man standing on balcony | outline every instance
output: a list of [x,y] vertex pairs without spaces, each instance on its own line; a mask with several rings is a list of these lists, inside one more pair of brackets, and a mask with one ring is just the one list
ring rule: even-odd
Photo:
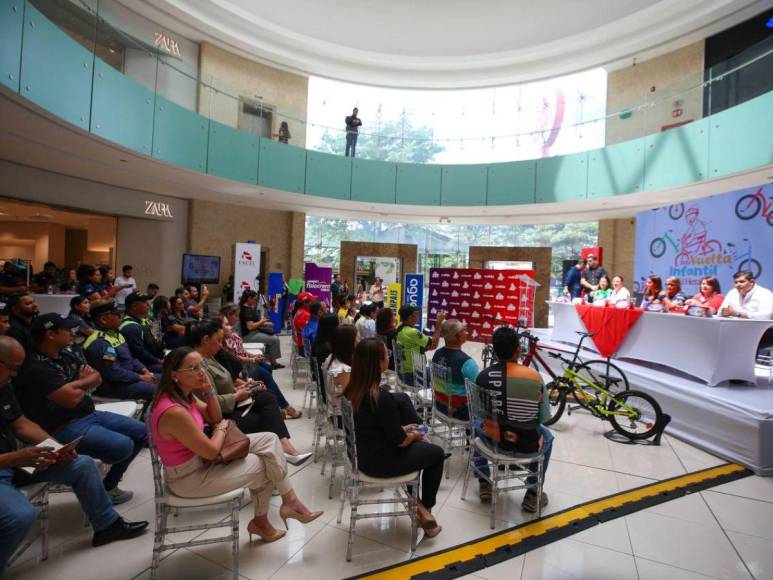
[[362,122],[358,117],[358,107],[353,109],[352,115],[345,118],[346,128],[346,143],[345,156],[349,156],[351,150],[351,156],[355,158],[355,154],[359,128],[362,124]]

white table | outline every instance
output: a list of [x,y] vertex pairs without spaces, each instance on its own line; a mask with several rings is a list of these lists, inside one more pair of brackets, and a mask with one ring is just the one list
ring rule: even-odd
[[[701,318],[675,314],[644,312],[622,341],[613,358],[654,363],[694,376],[712,386],[731,380],[738,380],[756,383],[755,370],[755,357],[759,343],[764,333],[773,326],[773,321],[763,321],[732,318]],[[554,313],[554,326],[550,340],[576,345],[580,338],[576,331],[586,329],[573,304],[548,302]],[[587,339],[583,344],[584,348],[597,351],[591,339]]]
[[64,317],[68,317],[70,310],[70,301],[74,298],[75,294],[33,294],[38,307],[38,309],[41,314],[52,313],[57,313]]

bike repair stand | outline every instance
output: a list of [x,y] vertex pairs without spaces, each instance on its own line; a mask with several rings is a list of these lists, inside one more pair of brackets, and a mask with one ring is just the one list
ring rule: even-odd
[[628,445],[650,445],[659,446],[661,441],[662,436],[666,427],[671,422],[671,416],[663,413],[660,424],[656,426],[657,430],[655,436],[651,439],[631,439],[623,435],[614,429],[604,433],[604,437],[615,442]]

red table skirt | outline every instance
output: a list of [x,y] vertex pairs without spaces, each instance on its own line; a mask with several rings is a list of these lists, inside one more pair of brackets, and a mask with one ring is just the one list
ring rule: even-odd
[[613,355],[632,326],[636,323],[643,312],[642,308],[623,309],[607,306],[603,307],[577,304],[576,308],[577,312],[588,332],[593,333],[592,339],[599,353],[605,358]]

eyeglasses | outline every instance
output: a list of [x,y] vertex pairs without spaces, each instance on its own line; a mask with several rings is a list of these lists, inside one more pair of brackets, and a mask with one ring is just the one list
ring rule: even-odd
[[204,366],[200,364],[198,364],[190,367],[178,369],[177,372],[188,372],[197,373],[202,371],[205,370]]

